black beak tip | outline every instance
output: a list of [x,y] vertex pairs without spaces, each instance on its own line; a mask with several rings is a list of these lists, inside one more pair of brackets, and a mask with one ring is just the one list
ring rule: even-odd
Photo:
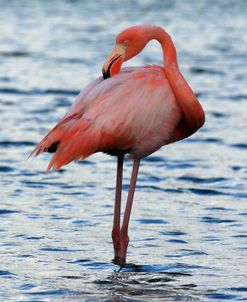
[[109,68],[107,71],[103,70],[102,71],[103,79],[105,80],[109,78],[110,78],[110,73]]
[[109,78],[111,77],[110,70],[114,62],[120,58],[122,56],[120,55],[116,57],[110,62],[110,63],[106,72],[103,67],[102,72],[104,80]]

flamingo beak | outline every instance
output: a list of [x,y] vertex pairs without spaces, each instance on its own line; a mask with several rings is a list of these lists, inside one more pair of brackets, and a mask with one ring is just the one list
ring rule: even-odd
[[122,64],[124,60],[125,54],[125,48],[121,45],[116,45],[112,52],[111,53],[106,60],[104,64],[102,70],[104,80],[113,76],[118,73],[119,73]]

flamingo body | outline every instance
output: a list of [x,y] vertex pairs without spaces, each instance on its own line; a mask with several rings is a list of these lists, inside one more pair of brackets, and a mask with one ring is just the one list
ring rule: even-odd
[[147,67],[123,68],[121,72],[113,77],[105,81],[102,77],[92,82],[78,97],[71,109],[59,123],[46,136],[35,149],[36,154],[49,150],[51,146],[56,146],[56,152],[51,161],[48,169],[54,167],[57,169],[73,160],[83,159],[95,152],[101,151],[112,154],[127,153],[133,158],[142,158],[154,152],[162,146],[170,143],[173,132],[181,120],[182,113],[167,79],[164,68],[157,66],[145,66]]
[[[118,160],[113,230],[112,235],[115,256],[113,262],[122,266],[126,263],[127,246],[129,241],[128,232],[129,220],[132,206],[140,159],[154,152],[164,145],[186,138],[196,132],[203,124],[205,120],[204,111],[192,90],[181,73],[177,63],[176,50],[171,38],[161,27],[149,25],[142,25],[128,28],[119,34],[116,39],[116,45],[108,57],[102,69],[103,76],[91,82],[79,95],[70,110],[62,119],[43,139],[34,149],[33,154],[37,155],[43,152],[50,152],[54,154],[46,170],[58,169],[72,161],[81,160],[96,152],[103,152],[117,156]],[[150,65],[142,67],[121,68],[122,63],[130,59],[142,51],[146,44],[152,39],[156,39],[161,45],[163,52],[163,66]],[[123,160],[124,154],[129,154],[134,161],[129,191],[122,223],[120,227]]]

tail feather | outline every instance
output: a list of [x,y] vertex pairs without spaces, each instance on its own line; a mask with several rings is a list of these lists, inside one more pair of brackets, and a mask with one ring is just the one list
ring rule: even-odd
[[78,116],[78,114],[74,114],[69,116],[65,116],[55,127],[51,129],[41,141],[34,149],[29,156],[29,157],[33,155],[37,157],[40,153],[47,152],[55,152],[61,140],[67,132],[81,116]]
[[78,114],[73,114],[75,115],[66,116],[50,131],[36,147],[31,154],[36,156],[43,152],[55,152],[51,159],[47,168],[48,173],[51,169],[59,170],[64,165],[72,161],[76,161],[81,160],[98,151],[113,151],[118,149],[123,150],[128,150],[133,143],[133,139],[129,134],[129,129],[127,128],[123,131],[122,123],[109,131],[104,130],[104,125],[98,126],[91,120],[84,117]]
[[50,131],[47,134],[35,148],[29,156],[37,156],[41,153],[46,152],[55,152],[48,165],[47,172],[53,168],[58,170],[64,165],[74,160],[82,159],[88,156],[96,151],[97,147],[96,135],[93,132],[92,128],[92,124],[90,120],[84,119],[80,115],[75,113],[74,115],[66,116]]
[[67,132],[65,136],[62,139],[58,147],[56,152],[51,159],[47,169],[47,172],[53,168],[58,170],[64,165],[74,160],[75,161],[86,158],[97,150],[97,145],[98,147],[96,136],[93,132],[90,126],[86,120],[82,120],[81,122],[76,125],[71,131]]

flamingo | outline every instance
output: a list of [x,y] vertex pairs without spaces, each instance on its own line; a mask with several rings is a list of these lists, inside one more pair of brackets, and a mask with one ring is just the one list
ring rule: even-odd
[[[163,28],[153,25],[138,25],[123,30],[116,38],[116,45],[104,63],[102,70],[103,75],[90,83],[80,93],[69,111],[58,123],[41,141],[35,148],[32,153],[36,156],[43,152],[54,153],[46,171],[53,169],[58,170],[64,165],[74,161],[82,160],[97,152],[103,152],[117,157],[117,170],[115,200],[112,236],[114,251],[113,263],[122,267],[126,265],[126,257],[129,240],[128,229],[138,172],[141,159],[151,154],[163,146],[183,139],[193,134],[204,124],[205,118],[204,112],[197,98],[179,70],[175,47],[170,36]],[[122,63],[132,58],[142,51],[148,42],[153,39],[157,40],[161,45],[163,53],[163,66],[152,65],[121,68]],[[133,167],[125,209],[121,224],[121,202],[123,163],[125,154],[133,159]]]

